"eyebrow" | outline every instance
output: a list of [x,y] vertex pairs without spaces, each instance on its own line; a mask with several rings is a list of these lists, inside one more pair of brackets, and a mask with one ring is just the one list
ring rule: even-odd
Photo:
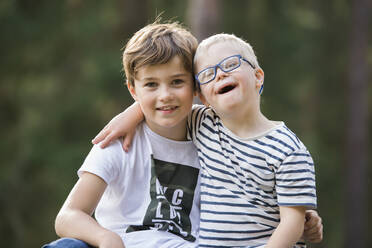
[[179,77],[188,76],[188,73],[179,73],[177,74],[172,75],[169,77],[174,78]]
[[[186,73],[180,73],[172,75],[168,76],[171,78],[174,78],[188,76],[188,74]],[[149,76],[151,77],[147,77],[140,79],[143,80],[158,80],[158,79],[157,77],[153,77]]]
[[147,77],[143,78],[138,79],[140,80],[157,80],[157,78],[155,77]]

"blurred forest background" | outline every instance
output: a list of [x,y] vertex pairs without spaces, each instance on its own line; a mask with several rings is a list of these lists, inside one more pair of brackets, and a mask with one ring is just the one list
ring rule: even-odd
[[372,216],[369,212],[372,206],[371,183],[372,173],[369,145],[371,138],[371,97],[372,33],[370,0],[321,0],[305,1],[285,0],[281,1],[257,0],[192,0],[184,1],[162,0],[90,0],[1,0],[0,5],[0,103],[1,111],[0,131],[0,238],[2,247],[37,247],[57,238],[54,231],[54,218],[77,179],[76,172],[91,148],[90,141],[112,117],[126,108],[133,101],[125,88],[121,60],[122,47],[135,31],[154,20],[161,12],[164,20],[172,18],[185,24],[200,40],[217,32],[233,33],[251,43],[265,72],[265,88],[262,99],[262,110],[270,119],[283,120],[301,138],[312,154],[316,165],[318,210],[324,221],[324,242],[307,246],[332,248],[347,247],[372,247]]

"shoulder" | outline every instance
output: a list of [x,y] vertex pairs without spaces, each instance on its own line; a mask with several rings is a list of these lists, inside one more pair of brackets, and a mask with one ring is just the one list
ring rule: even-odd
[[193,105],[191,113],[191,120],[195,122],[196,123],[207,122],[205,121],[215,123],[220,121],[220,119],[216,112],[210,107],[207,107],[203,105]]
[[273,141],[275,141],[290,149],[293,152],[300,150],[306,150],[305,146],[293,131],[287,127],[283,122],[281,125],[276,128],[272,134]]
[[125,162],[125,153],[122,148],[120,140],[114,140],[110,145],[105,148],[101,148],[100,144],[94,145],[89,153],[85,159],[82,165],[78,171],[78,174],[80,177],[83,171],[89,172],[96,175],[100,177],[108,184],[111,182],[122,169]]
[[297,167],[303,164],[303,166],[313,166],[313,162],[312,157],[310,153],[306,147],[293,131],[291,130],[283,123],[273,134],[273,139],[277,146],[281,148],[282,152],[279,161],[283,164],[297,166]]
[[92,153],[101,154],[107,156],[120,155],[124,155],[124,151],[122,147],[122,141],[121,139],[117,139],[112,142],[106,147],[105,148],[101,148],[100,145],[102,143],[99,143],[93,146],[91,151]]
[[127,155],[123,149],[122,147],[122,143],[120,139],[117,139],[108,145],[107,147],[103,148],[100,147],[100,144],[94,145],[85,160],[83,165],[90,167],[103,167],[110,168],[112,169],[116,167],[120,167],[124,162]]
[[206,127],[207,128],[216,126],[219,121],[219,119],[217,115],[213,109],[209,107],[203,106],[205,105],[193,105],[191,113],[189,117],[188,124],[188,129],[191,134],[192,139],[194,139],[198,132],[201,130],[202,126]]
[[304,145],[294,132],[289,129],[283,122],[279,122],[277,126],[269,132],[260,138],[255,141],[255,146],[257,146],[265,153],[267,158],[270,163],[276,166],[280,165],[286,161],[296,159],[302,159],[306,158],[306,160],[311,157],[309,153]]
[[203,105],[195,104],[192,105],[191,115],[192,117],[197,116],[199,116],[203,114],[207,109],[208,108]]

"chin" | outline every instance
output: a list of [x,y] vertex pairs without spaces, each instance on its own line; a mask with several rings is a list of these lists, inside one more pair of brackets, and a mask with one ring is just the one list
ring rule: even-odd
[[179,120],[175,120],[169,121],[170,120],[167,120],[160,122],[159,125],[166,128],[171,128],[175,127],[180,124],[180,121]]
[[214,106],[218,106],[215,108],[214,108],[217,113],[224,113],[228,114],[232,112],[233,111],[239,111],[240,107],[241,109],[242,104],[239,102],[233,101],[235,102],[229,101],[224,101]]

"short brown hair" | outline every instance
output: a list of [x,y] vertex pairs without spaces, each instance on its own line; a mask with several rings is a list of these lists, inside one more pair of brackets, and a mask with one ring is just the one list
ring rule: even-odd
[[196,38],[185,28],[176,22],[168,23],[160,23],[156,21],[153,23],[148,25],[136,32],[126,45],[123,54],[123,65],[127,80],[133,87],[137,71],[141,67],[145,65],[164,64],[171,60],[174,56],[178,55],[182,60],[186,70],[190,71],[192,74],[193,68],[193,59],[198,43]]

